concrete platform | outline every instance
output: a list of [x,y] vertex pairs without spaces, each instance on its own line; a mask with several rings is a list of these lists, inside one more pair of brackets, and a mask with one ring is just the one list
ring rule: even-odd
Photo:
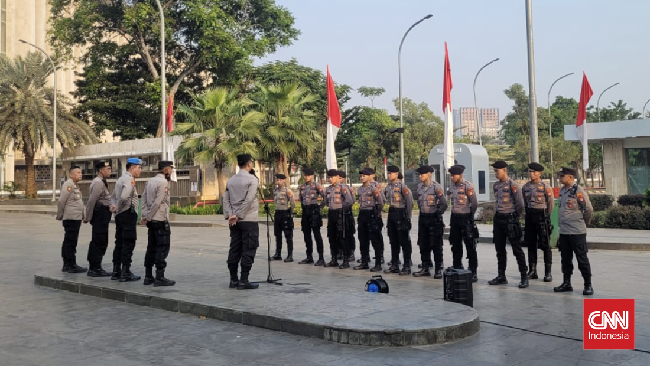
[[362,287],[358,289],[322,287],[308,283],[286,283],[282,286],[262,282],[258,290],[239,290],[226,288],[223,282],[201,276],[183,275],[176,286],[166,288],[162,287],[144,286],[143,281],[122,283],[105,278],[92,278],[82,274],[71,274],[52,271],[35,274],[35,285],[191,315],[253,326],[346,344],[372,346],[404,346],[438,344],[463,339],[479,332],[479,316],[475,309],[460,304],[436,300],[424,301],[420,298],[406,297],[394,294],[374,294],[365,292]]

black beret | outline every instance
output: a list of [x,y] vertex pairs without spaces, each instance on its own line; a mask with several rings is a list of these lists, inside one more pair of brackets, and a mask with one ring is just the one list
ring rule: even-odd
[[448,172],[452,175],[460,175],[464,173],[465,167],[462,165],[454,165],[448,169]]
[[111,161],[109,160],[100,160],[99,162],[95,164],[95,168],[98,170],[103,168],[106,167],[111,167]]
[[310,168],[303,168],[302,171],[305,176],[309,176],[314,175],[314,170]]
[[393,165],[389,165],[387,168],[387,171],[390,173],[394,173],[399,172],[399,167]]
[[337,170],[335,169],[331,169],[327,171],[327,176],[330,177],[335,176],[339,176],[340,174],[341,173]]
[[398,174],[398,179],[401,180],[403,179],[403,176],[401,172],[399,173]]
[[505,161],[499,160],[492,164],[493,167],[497,169],[501,169],[509,167],[508,166],[508,165]]
[[278,179],[286,179],[286,176],[283,174],[277,174],[274,176]]
[[370,168],[365,168],[361,170],[360,169],[359,174],[366,175],[370,175],[375,174],[374,170]]
[[566,167],[562,167],[558,174],[567,175],[571,175],[575,177],[577,174],[576,170],[571,168]]
[[159,161],[158,166],[158,170],[161,170],[166,167],[170,166],[170,167],[174,168],[173,163],[172,161]]
[[423,166],[421,166],[417,169],[415,171],[420,174],[432,173],[433,172],[433,168],[431,166],[425,165]]
[[241,155],[237,155],[237,160],[239,166],[243,165],[252,160],[252,156],[249,154],[239,154]]
[[346,178],[347,176],[347,174],[343,171],[339,171],[339,176],[342,178]]
[[537,172],[541,172],[544,171],[544,167],[540,164],[535,162],[531,162],[533,163],[528,164],[528,168]]

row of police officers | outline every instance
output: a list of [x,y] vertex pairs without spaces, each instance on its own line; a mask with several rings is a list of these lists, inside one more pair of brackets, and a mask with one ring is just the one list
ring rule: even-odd
[[[396,166],[388,166],[388,183],[384,189],[374,180],[375,172],[369,168],[359,170],[362,185],[358,188],[359,216],[355,224],[351,209],[356,200],[353,188],[343,183],[344,172],[332,169],[326,172],[331,186],[324,188],[314,181],[314,170],[304,167],[304,182],[299,188],[298,200],[302,206],[301,226],[306,246],[306,258],[298,263],[330,267],[349,268],[354,259],[354,233],[358,235],[361,257],[354,269],[405,275],[442,277],[444,224],[442,215],[451,204],[449,240],[452,246],[453,268],[464,269],[463,257],[466,252],[473,283],[477,281],[478,256],[476,248],[479,234],[473,218],[478,207],[477,193],[473,184],[463,178],[465,166],[455,165],[449,169],[451,184],[446,193],[432,177],[433,169],[429,166],[422,166],[415,171],[419,174],[417,201],[419,207],[417,244],[419,248],[421,261],[420,270],[412,272],[410,231],[412,227],[413,193],[401,180],[401,174]],[[519,288],[529,287],[529,279],[538,279],[537,266],[537,249],[543,250],[544,270],[543,282],[551,282],[552,255],[550,241],[552,227],[550,217],[555,205],[552,189],[540,179],[545,167],[537,163],[529,164],[529,181],[522,187],[508,176],[506,161],[497,161],[492,165],[497,179],[493,187],[496,204],[496,210],[493,220],[493,239],[498,263],[497,274],[488,284],[501,285],[509,283],[506,277],[507,255],[506,244],[509,240],[520,274]],[[563,278],[562,284],[553,290],[557,292],[572,291],[571,280],[574,253],[584,280],[584,296],[593,294],[589,261],[587,257],[586,228],[593,210],[586,192],[575,183],[576,171],[570,168],[562,168],[558,175],[564,187],[560,190],[558,247],[561,253]],[[276,250],[273,259],[281,260],[283,233],[287,243],[287,256],[285,262],[293,262],[293,212],[295,208],[295,198],[286,183],[286,176],[278,173],[274,199],[276,204],[275,223]],[[384,250],[382,209],[386,203],[389,207],[386,225],[389,240],[391,257],[386,270],[382,267]],[[324,245],[320,230],[323,224],[320,210],[327,208],[327,231],[331,260],[325,263]],[[525,231],[523,239],[520,217],[525,214]],[[525,241],[528,247],[528,263],[522,245]],[[370,257],[370,244],[374,250],[374,263]],[[404,261],[400,269],[400,251]],[[318,257],[314,256],[314,240]]]
[[[112,173],[111,161],[101,161],[96,164],[97,175],[90,185],[88,203],[84,205],[78,183],[82,177],[82,172],[79,166],[70,167],[68,175],[69,179],[63,184],[59,198],[56,219],[62,221],[64,229],[64,238],[62,248],[63,272],[74,273],[86,273],[91,277],[110,277],[121,282],[137,281],[141,278],[131,271],[132,258],[137,238],[139,196],[135,179],[141,175],[142,167],[142,160],[135,158],[128,158],[125,173],[117,180],[113,193],[109,192],[107,179]],[[169,224],[170,190],[169,183],[173,167],[172,161],[161,161],[158,165],[158,174],[147,182],[142,197],[141,224],[148,227],[148,243],[144,261],[145,271],[144,285],[173,286],[176,282],[163,276],[167,265],[166,259],[169,253],[171,232]],[[92,227],[92,235],[87,257],[89,268],[78,266],[76,258],[76,251],[81,223],[90,223]],[[102,261],[108,246],[108,227],[114,213],[115,217],[115,245],[112,258],[113,270],[110,274],[102,268]],[[152,271],[156,266],[155,277]]]

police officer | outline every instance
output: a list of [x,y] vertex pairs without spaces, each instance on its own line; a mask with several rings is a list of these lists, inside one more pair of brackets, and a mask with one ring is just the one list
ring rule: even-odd
[[320,230],[322,226],[321,207],[318,202],[318,197],[324,198],[324,190],[320,184],[314,182],[314,171],[310,168],[302,168],[305,182],[299,188],[299,199],[302,208],[301,225],[301,229],[303,233],[306,246],[306,258],[298,263],[301,264],[309,264],[314,263],[313,254],[313,249],[312,232],[316,243],[316,247],[319,258],[313,266],[325,266],[324,255],[324,246],[322,236]]
[[584,286],[583,295],[593,295],[594,291],[591,282],[591,272],[590,263],[587,255],[588,249],[586,240],[587,226],[591,221],[593,210],[589,197],[583,188],[573,183],[577,172],[573,169],[563,167],[558,174],[560,181],[563,185],[560,192],[559,215],[559,248],[561,255],[563,282],[560,286],[554,288],[554,292],[572,292],[571,278],[573,271],[573,256],[575,252],[579,268],[584,280]]
[[552,228],[550,222],[550,216],[554,208],[554,202],[552,190],[550,186],[541,180],[541,175],[544,169],[543,165],[533,162],[528,165],[530,181],[522,187],[522,191],[526,209],[524,239],[528,247],[528,255],[529,271],[527,275],[528,279],[538,279],[537,268],[537,248],[541,249],[544,254],[545,273],[544,282],[551,282],[552,278],[551,274],[552,254],[549,242]]
[[[354,235],[356,232],[356,225],[352,210],[352,205],[345,209],[344,213],[344,217],[346,225],[346,239],[350,252],[349,256],[348,261],[353,263],[355,260],[356,241]],[[346,173],[343,171],[339,171],[340,184],[348,190],[353,200],[353,205],[356,200],[354,189],[346,183]]]
[[[148,285],[152,284],[156,287],[161,286],[173,286],[175,281],[165,278],[164,274],[167,266],[166,259],[170,250],[170,237],[171,233],[169,224],[170,188],[169,183],[174,166],[172,161],[160,161],[158,164],[158,174],[148,182],[143,195],[142,223],[148,227],[148,243],[144,263],[146,274],[145,273],[144,285]],[[155,263],[156,269],[156,275],[154,279],[153,275],[153,267]]]
[[[240,290],[249,289],[257,289],[260,284],[249,282],[249,275],[259,243],[259,228],[258,219],[259,203],[257,197],[257,190],[259,183],[256,177],[249,173],[253,166],[251,155],[242,154],[237,156],[239,172],[228,180],[224,197],[224,216],[229,223],[231,240],[227,262],[231,277],[229,287]],[[239,266],[241,266],[241,277],[237,277]]]
[[[341,269],[349,268],[349,250],[346,229],[346,223],[344,217],[344,213],[347,208],[352,206],[353,202],[350,191],[339,182],[340,178],[338,170],[330,169],[327,173],[331,185],[327,187],[322,205],[328,207],[328,219],[327,232],[332,259],[326,266],[329,267],[338,267]],[[343,251],[343,263],[339,266],[337,259],[339,251]]]
[[[411,254],[412,250],[409,238],[411,226],[411,217],[413,205],[413,198],[411,193],[407,186],[398,180],[399,167],[391,165],[387,167],[389,183],[385,188],[384,192],[389,208],[389,213],[387,223],[388,234],[391,247],[391,260],[390,267],[383,272],[386,273],[398,273],[401,275],[407,275],[411,274]],[[403,253],[404,262],[401,272],[398,266],[400,247]]]
[[64,238],[62,246],[62,253],[63,265],[62,272],[75,273],[82,273],[87,271],[87,269],[76,264],[76,252],[78,241],[80,227],[83,219],[85,220],[85,211],[81,193],[77,184],[81,180],[82,176],[81,170],[78,166],[74,166],[69,169],[69,179],[63,184],[58,202],[56,220],[62,221],[64,229]]
[[383,247],[381,229],[382,228],[381,215],[385,200],[383,193],[377,184],[372,184],[372,177],[375,171],[370,168],[365,168],[360,171],[362,185],[358,190],[360,208],[358,220],[358,233],[360,245],[361,259],[361,264],[353,268],[357,270],[369,269],[370,256],[369,251],[370,244],[371,242],[375,252],[375,266],[369,271],[377,272],[382,270],[381,262],[383,253]]
[[126,172],[117,180],[111,199],[114,207],[116,228],[115,239],[115,248],[113,252],[113,271],[111,279],[123,282],[140,280],[140,276],[133,274],[130,270],[133,252],[137,238],[137,218],[138,194],[135,179],[140,176],[142,169],[142,160],[134,157],[127,159]]
[[87,258],[89,265],[88,276],[95,277],[107,277],[112,275],[103,269],[101,264],[108,245],[108,234],[109,224],[112,216],[111,209],[110,195],[106,179],[110,177],[112,169],[109,161],[100,160],[95,166],[97,171],[97,175],[92,182],[89,189],[89,198],[86,207],[86,213],[84,223],[90,222],[92,226],[92,238],[89,247]]
[[443,246],[444,224],[442,216],[447,208],[447,201],[441,186],[432,179],[433,167],[426,165],[415,170],[419,175],[420,182],[418,185],[418,206],[420,210],[418,221],[418,242],[422,264],[421,270],[413,273],[414,277],[431,276],[429,268],[431,267],[431,252],[433,249],[435,266],[434,278],[438,279],[442,278],[443,261]]
[[453,259],[453,266],[457,269],[463,269],[463,242],[464,242],[469,262],[469,269],[472,273],[472,281],[477,283],[477,269],[478,263],[477,256],[476,243],[478,239],[478,233],[474,221],[474,215],[477,209],[478,205],[475,188],[471,182],[464,180],[463,175],[465,167],[461,165],[454,165],[448,169],[452,183],[448,190],[452,206],[450,225],[449,241],[452,247]]
[[292,190],[285,186],[286,178],[285,174],[276,174],[276,187],[274,191],[275,212],[274,219],[274,233],[276,240],[276,251],[272,259],[277,260],[281,260],[282,240],[282,233],[284,232],[287,243],[287,256],[284,262],[293,262],[293,230],[294,226],[293,221],[293,211],[295,207],[295,202]]
[[493,189],[496,202],[496,213],[494,217],[493,228],[495,246],[498,262],[498,276],[492,280],[487,282],[491,285],[507,284],[508,283],[505,273],[507,261],[506,240],[510,241],[513,253],[516,258],[521,276],[521,281],[518,288],[524,288],[528,287],[527,269],[525,255],[520,244],[521,238],[521,229],[519,218],[524,211],[525,206],[519,184],[508,177],[507,170],[508,164],[504,161],[496,161],[493,166],[496,177],[498,181],[494,183]]

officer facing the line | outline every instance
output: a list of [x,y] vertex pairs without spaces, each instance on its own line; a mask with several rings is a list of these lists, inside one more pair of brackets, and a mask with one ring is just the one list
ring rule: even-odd
[[478,231],[474,222],[474,215],[477,209],[478,205],[475,188],[471,182],[464,180],[463,175],[465,167],[461,165],[454,165],[448,169],[451,176],[451,184],[448,191],[452,205],[450,224],[449,240],[452,247],[453,259],[453,265],[455,269],[463,269],[463,242],[467,251],[467,256],[469,261],[468,268],[472,273],[472,281],[477,283],[477,269],[478,263],[476,245],[478,238]]
[[64,229],[64,238],[62,246],[62,253],[63,265],[62,272],[75,273],[82,273],[87,271],[86,268],[78,266],[76,262],[76,252],[78,241],[80,227],[83,219],[85,220],[85,211],[81,193],[77,184],[81,180],[82,176],[81,170],[78,166],[74,166],[69,169],[69,178],[62,186],[58,202],[56,220],[62,221]]
[[287,256],[284,262],[293,262],[293,231],[294,227],[293,218],[293,211],[295,207],[295,202],[292,190],[285,186],[286,178],[285,174],[276,174],[276,187],[274,191],[275,212],[274,219],[274,233],[276,240],[276,251],[272,259],[277,260],[281,260],[282,242],[282,234],[284,233],[287,243]]
[[359,171],[361,178],[362,185],[358,190],[360,208],[358,220],[358,234],[360,246],[361,258],[361,264],[353,268],[357,270],[369,269],[370,256],[369,251],[370,244],[371,242],[375,253],[375,262],[374,267],[369,271],[377,272],[382,270],[381,262],[383,250],[382,235],[381,231],[382,229],[381,215],[385,200],[384,196],[379,186],[372,183],[372,177],[375,171],[370,168],[366,168]]
[[[258,221],[259,202],[257,196],[259,181],[254,175],[250,174],[253,165],[251,155],[242,154],[237,156],[239,172],[229,179],[226,186],[223,209],[225,218],[229,222],[230,232],[230,247],[227,262],[230,275],[230,281],[229,288],[237,288],[238,290],[257,289],[260,284],[249,282],[249,276],[259,244],[259,226]],[[241,277],[238,277],[238,270],[241,265]]]
[[552,254],[550,246],[551,224],[550,217],[554,208],[554,200],[551,186],[540,180],[544,167],[536,162],[528,164],[530,181],[522,187],[522,191],[526,209],[524,239],[528,247],[528,253],[529,271],[527,275],[528,279],[538,279],[537,268],[537,248],[541,249],[544,254],[545,273],[544,282],[551,282],[552,278],[551,274]]
[[[162,286],[173,286],[175,281],[165,278],[164,274],[167,266],[166,259],[170,250],[170,239],[171,232],[169,222],[170,196],[170,188],[169,183],[173,169],[173,161],[160,161],[158,164],[159,173],[147,183],[143,196],[142,223],[148,227],[148,242],[144,264],[146,272],[144,281],[144,285],[154,284],[155,287]],[[153,267],[155,263],[156,269],[156,275],[154,279],[153,275]]]
[[[386,187],[384,191],[387,202],[389,205],[389,211],[387,223],[388,234],[391,247],[391,263],[389,268],[383,272],[388,273],[398,273],[401,275],[407,275],[411,274],[411,254],[412,250],[409,239],[409,234],[411,227],[411,217],[413,205],[413,198],[411,193],[407,186],[398,180],[399,167],[391,165],[387,167],[389,183]],[[400,272],[398,265],[400,248],[402,249],[404,260],[403,268]]]
[[[339,183],[339,171],[331,168],[327,172],[331,185],[326,189],[325,198],[322,205],[328,207],[328,219],[327,232],[332,258],[332,260],[325,266],[330,267],[338,267],[341,269],[349,268],[349,251],[344,214],[345,209],[352,206],[354,201],[348,189]],[[339,266],[337,259],[339,251],[343,251],[343,263]]]
[[112,275],[102,268],[102,261],[108,246],[108,238],[109,224],[112,216],[111,209],[110,195],[106,178],[110,177],[112,170],[110,161],[101,160],[95,166],[98,175],[93,179],[89,189],[89,198],[86,207],[86,213],[84,223],[90,222],[92,226],[92,238],[89,247],[87,258],[89,265],[88,276],[95,277],[107,277]]
[[420,210],[420,214],[418,220],[418,243],[421,255],[422,267],[420,271],[413,273],[414,277],[427,276],[431,276],[429,268],[431,266],[431,252],[433,248],[435,267],[434,278],[438,279],[442,278],[443,260],[443,246],[444,224],[442,216],[447,208],[447,201],[441,186],[432,179],[433,167],[426,165],[415,170],[419,175],[420,182],[418,186],[418,206]]
[[117,181],[111,198],[113,207],[116,214],[115,219],[116,226],[115,239],[115,247],[113,253],[113,271],[111,279],[123,282],[140,280],[140,276],[133,274],[130,270],[133,252],[136,244],[137,236],[136,225],[137,227],[137,217],[138,195],[135,178],[140,176],[142,169],[142,160],[132,157],[127,160],[126,171]]
[[517,183],[508,177],[507,169],[508,165],[505,161],[496,161],[493,166],[496,177],[498,181],[494,183],[494,194],[496,202],[496,211],[493,224],[494,240],[498,263],[498,276],[487,283],[491,285],[507,284],[508,283],[505,273],[507,261],[506,240],[510,241],[513,253],[516,258],[521,276],[521,281],[518,288],[524,288],[528,287],[527,269],[525,255],[520,244],[522,231],[519,220],[520,215],[524,212],[524,203],[520,187]]
[[324,191],[321,185],[314,181],[314,171],[310,168],[302,168],[305,182],[299,188],[299,199],[302,208],[301,229],[303,232],[306,249],[307,258],[299,262],[299,264],[309,264],[314,263],[313,254],[313,249],[312,232],[316,243],[316,247],[319,258],[314,266],[325,266],[324,255],[324,246],[322,236],[320,231],[322,226],[321,208],[318,202],[318,197],[324,198]]
[[[355,257],[356,243],[354,235],[356,232],[356,225],[352,210],[352,205],[345,209],[344,216],[346,224],[346,238],[347,244],[349,248],[350,253],[348,261],[352,263],[355,261]],[[351,196],[354,204],[356,200],[354,189],[346,183],[346,173],[343,171],[339,171],[340,183],[342,186],[349,190]]]
[[594,291],[591,282],[591,272],[590,263],[587,255],[588,249],[586,240],[587,226],[591,221],[593,210],[589,197],[582,187],[573,183],[577,172],[573,169],[564,167],[558,173],[560,181],[563,185],[560,192],[559,215],[559,239],[558,243],[561,254],[563,282],[560,286],[554,288],[554,292],[572,292],[571,278],[573,271],[573,256],[575,252],[579,268],[584,280],[584,286],[583,295],[593,295]]

